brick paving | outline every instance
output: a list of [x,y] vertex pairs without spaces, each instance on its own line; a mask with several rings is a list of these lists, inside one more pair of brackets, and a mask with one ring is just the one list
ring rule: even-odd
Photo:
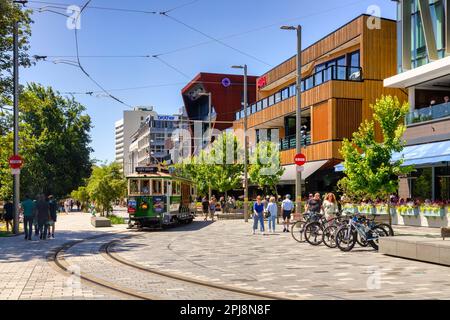
[[84,283],[73,285],[71,278],[53,269],[47,261],[49,251],[56,248],[69,241],[80,240],[107,232],[115,233],[124,230],[124,225],[106,229],[95,229],[90,224],[90,214],[72,213],[68,215],[59,215],[54,239],[43,241],[35,240],[26,242],[21,235],[14,237],[0,238],[0,300],[34,299],[117,299],[118,297],[92,288]]
[[[450,299],[450,269],[447,267],[382,255],[370,248],[363,248],[356,246],[352,252],[345,253],[337,249],[330,249],[322,245],[317,247],[295,242],[288,233],[279,232],[267,236],[251,234],[251,224],[233,220],[208,223],[197,221],[192,225],[163,232],[148,233],[139,238],[129,239],[116,246],[119,256],[144,266],[208,281],[217,281],[233,286],[266,293],[270,293],[294,299]],[[402,227],[397,229],[402,234],[416,234],[426,231],[438,236],[439,230]]]
[[[450,273],[448,267],[384,256],[368,248],[355,247],[352,252],[346,253],[322,246],[316,247],[295,242],[289,234],[280,232],[265,236],[251,234],[251,223],[246,224],[241,220],[224,220],[213,222],[196,221],[192,224],[162,231],[138,233],[136,237],[120,240],[115,247],[115,252],[123,258],[148,267],[201,280],[296,299],[450,299]],[[134,291],[166,299],[247,299],[244,295],[204,288],[142,272],[126,266],[120,266],[99,253],[99,248],[110,240],[123,238],[125,226],[102,229],[94,229],[90,224],[89,215],[76,213],[58,217],[56,240],[25,242],[22,237],[0,238],[0,299],[123,299],[128,297],[90,285],[84,282],[73,284],[72,278],[53,269],[47,261],[48,252],[70,241],[79,240],[106,233],[107,236],[78,244],[67,250],[65,257],[67,263],[84,273]],[[399,231],[404,234],[430,233],[438,238],[439,230],[398,227]]]

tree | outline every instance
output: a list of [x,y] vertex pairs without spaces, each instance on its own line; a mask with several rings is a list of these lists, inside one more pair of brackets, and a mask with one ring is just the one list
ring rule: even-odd
[[[86,108],[71,98],[66,98],[61,96],[50,87],[46,88],[40,85],[32,83],[25,87],[20,96],[19,105],[20,112],[19,117],[19,149],[24,161],[24,166],[21,172],[21,194],[35,195],[39,193],[52,194],[57,197],[67,196],[71,191],[82,185],[85,178],[89,177],[92,165],[90,158],[91,149],[89,145],[91,141],[90,135],[91,123],[90,116],[83,114]],[[13,133],[10,128],[6,133],[0,136],[0,196],[9,196],[12,192],[12,178],[7,159],[13,154]]]
[[97,166],[92,169],[92,174],[87,181],[86,189],[91,200],[95,202],[96,208],[101,212],[103,217],[106,211],[106,217],[112,210],[112,202],[124,196],[126,192],[127,186],[126,182],[120,170],[120,165],[117,163],[112,163],[108,165]]
[[243,164],[238,161],[243,151],[235,135],[230,132],[224,132],[214,141],[209,155],[210,157],[210,161],[213,165],[211,184],[212,188],[222,193],[227,197],[227,192],[239,186],[242,180]]
[[285,170],[281,165],[279,148],[276,143],[269,141],[261,141],[256,146],[255,152],[250,157],[249,177],[251,182],[259,186],[264,192],[266,194],[273,192],[274,195],[278,195],[276,186],[279,182]]
[[71,196],[74,200],[80,201],[81,205],[81,210],[87,210],[88,208],[88,204],[90,199],[89,194],[86,187],[85,186],[81,186],[76,190],[72,191]]
[[208,160],[207,159],[208,155],[205,151],[201,151],[199,155],[192,157],[184,159],[181,163],[175,165],[176,173],[179,176],[184,177],[192,181],[195,186],[196,186],[198,195],[207,195],[209,190],[210,182],[212,179],[213,166],[207,164]]
[[[377,198],[388,200],[389,195],[397,192],[398,188],[398,177],[409,173],[414,169],[410,166],[402,166],[404,160],[391,161],[392,153],[402,151],[405,143],[402,138],[405,131],[404,118],[410,108],[407,102],[401,105],[397,97],[385,96],[376,101],[375,105],[370,105],[374,112],[373,116],[375,121],[366,121],[360,125],[358,132],[354,132],[352,141],[345,139],[340,151],[344,159],[344,165],[346,177],[340,180],[338,184],[341,190],[352,198],[359,199],[363,197],[367,197],[373,199]],[[379,125],[382,135],[382,142],[377,142],[375,138],[375,122]]]
[[29,67],[31,64],[28,53],[29,47],[29,39],[31,35],[31,25],[33,22],[30,17],[31,10],[22,10],[18,5],[14,5],[10,0],[0,0],[0,106],[11,105],[12,98],[13,80],[13,28],[15,20],[19,22],[19,63],[21,67]]

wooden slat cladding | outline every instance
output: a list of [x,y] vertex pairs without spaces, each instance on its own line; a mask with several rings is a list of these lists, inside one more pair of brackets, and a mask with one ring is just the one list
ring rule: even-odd
[[313,106],[311,119],[312,123],[312,141],[313,143],[326,140],[332,140],[331,133],[331,124],[329,120],[331,119],[332,111],[331,105],[327,102],[326,102]]
[[[363,40],[361,54],[361,64],[364,69],[363,75],[365,79],[384,79],[393,76],[397,74],[397,38],[396,23],[381,19],[381,29],[375,29],[363,28]],[[364,25],[366,25],[368,17],[364,17]]]
[[262,124],[270,120],[280,117],[284,116],[290,113],[295,112],[296,108],[296,97],[294,96],[278,103],[272,106],[248,116],[247,124],[249,128]]
[[[306,148],[302,148],[302,152],[306,157],[310,161],[324,160],[333,159],[337,159],[341,160],[342,158],[339,152],[342,143],[338,141],[329,141],[325,142],[307,146]],[[291,150],[282,151],[280,152],[281,164],[284,165],[293,164],[296,153],[296,149],[289,149]]]
[[[302,64],[305,65],[317,59],[326,53],[342,45],[355,38],[362,33],[365,17],[366,16],[361,16],[354,20],[306,49],[302,53]],[[296,70],[296,56],[294,56],[268,72],[265,75],[268,85],[282,78],[288,74]]]
[[352,137],[352,134],[357,131],[362,120],[362,100],[337,99],[333,99],[333,111],[334,115],[333,120],[333,139],[339,139],[348,138]]

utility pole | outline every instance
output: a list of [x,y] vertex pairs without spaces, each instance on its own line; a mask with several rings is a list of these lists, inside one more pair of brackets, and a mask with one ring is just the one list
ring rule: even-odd
[[247,128],[248,130],[247,123],[247,116],[248,94],[248,66],[246,64],[239,66],[232,66],[232,68],[239,69],[243,69],[244,73],[244,92],[243,96],[244,100],[244,140],[244,218],[245,222],[248,222],[248,149]]
[[[18,70],[19,72],[18,39],[18,26],[19,22],[16,20],[13,27],[13,91],[14,107],[13,105],[14,139],[13,150],[15,155],[19,155],[19,139],[18,135],[19,131],[19,116],[18,103],[19,77]],[[14,234],[19,234],[19,212],[20,190],[20,173],[16,172],[13,176],[13,188],[14,196],[13,194],[14,216],[14,226],[13,230]]]
[[[295,30],[297,33],[297,91],[297,97],[296,120],[296,152],[297,154],[301,153],[301,103],[302,105],[301,96],[301,84],[302,78],[301,74],[302,60],[301,53],[302,55],[302,47],[301,43],[302,37],[302,28],[299,24],[298,26],[282,26],[281,29],[284,30]],[[301,176],[301,171],[297,170],[296,174],[296,178],[295,191],[296,195],[295,199],[296,205],[295,213],[297,214],[301,213],[301,197],[302,193]]]

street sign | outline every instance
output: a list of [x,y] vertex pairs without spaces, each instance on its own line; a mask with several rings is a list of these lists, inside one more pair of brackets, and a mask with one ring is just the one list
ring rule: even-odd
[[14,155],[9,158],[9,165],[11,169],[20,169],[22,167],[23,163],[23,159],[18,155]]
[[11,174],[14,175],[20,174],[21,170],[19,169],[11,169]]
[[307,161],[306,158],[307,157],[303,154],[300,153],[296,155],[294,159],[295,164],[299,166],[303,166]]
[[304,170],[304,166],[297,166],[297,172],[303,172]]

